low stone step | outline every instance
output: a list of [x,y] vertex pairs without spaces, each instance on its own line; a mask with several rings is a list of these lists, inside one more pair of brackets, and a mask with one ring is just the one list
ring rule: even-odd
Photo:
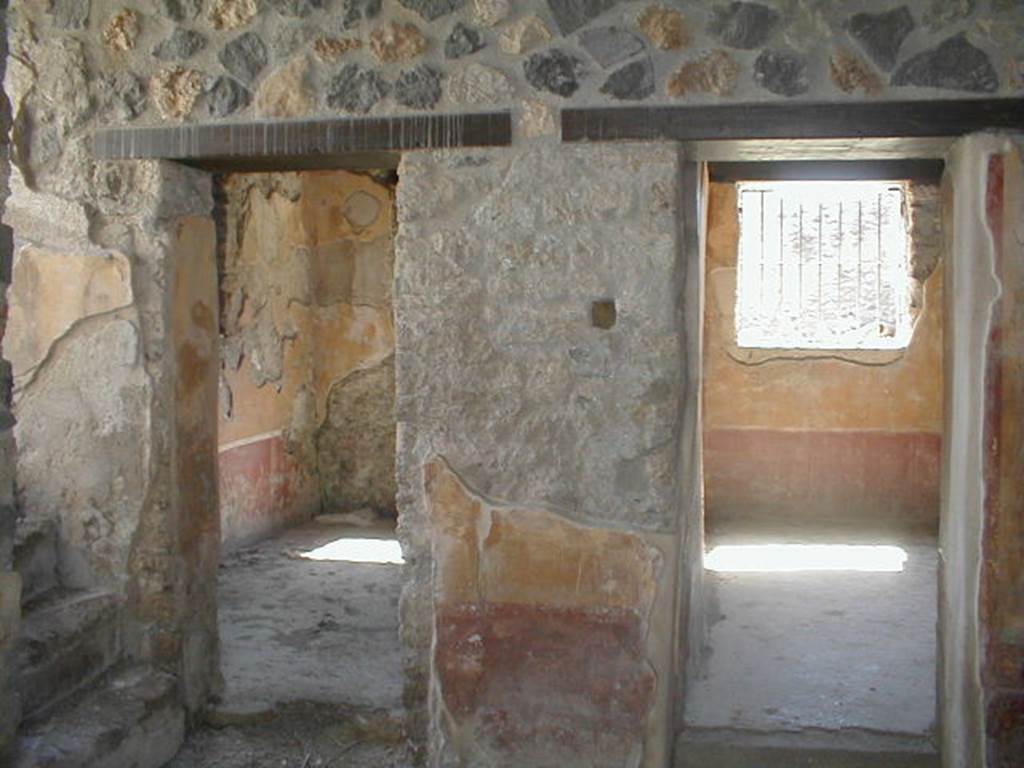
[[119,660],[121,652],[121,604],[117,595],[100,591],[52,594],[45,602],[34,605],[23,617],[17,657],[18,665],[18,689],[21,693],[23,717],[29,719],[45,716],[48,710],[100,676]]
[[19,739],[19,753],[13,768],[158,768],[174,757],[183,742],[185,733],[185,714],[180,704],[175,678],[142,665],[132,665],[117,668],[88,690],[65,702],[51,712],[48,718],[23,729]]
[[940,768],[941,762],[934,745],[929,738],[899,734],[882,734],[851,729],[839,732],[820,731],[765,733],[734,729],[686,729],[678,736],[675,747],[673,768]]

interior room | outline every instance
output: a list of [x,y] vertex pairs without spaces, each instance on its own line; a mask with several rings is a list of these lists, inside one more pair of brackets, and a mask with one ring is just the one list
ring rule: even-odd
[[[806,178],[792,179],[785,163],[764,163],[747,170],[787,180],[712,181],[708,188],[704,369],[705,619],[710,632],[703,672],[689,689],[685,716],[695,765],[715,762],[705,751],[712,739],[746,740],[748,749],[762,747],[878,749],[889,765],[922,764],[932,748],[936,724],[937,545],[942,444],[942,229],[938,178],[899,179],[900,165],[889,166],[893,178],[840,180],[836,165],[801,166]],[[856,163],[847,163],[841,170],[856,173]]]
[[13,0],[3,7],[0,106],[0,748],[0,767],[50,768],[1019,768],[1024,762],[1024,454],[1020,416],[1024,402],[1024,6],[1019,2],[721,0]]

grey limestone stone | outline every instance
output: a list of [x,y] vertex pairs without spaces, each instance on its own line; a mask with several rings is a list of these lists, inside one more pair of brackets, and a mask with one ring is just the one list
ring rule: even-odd
[[84,29],[87,24],[91,8],[91,0],[50,0],[48,7],[48,13],[52,16],[54,24],[63,29],[75,30]]
[[564,35],[568,35],[585,26],[602,14],[618,4],[619,0],[548,0],[548,4],[554,17],[560,32]]
[[200,33],[186,28],[177,28],[165,39],[153,49],[153,55],[159,59],[173,61],[188,59],[206,46],[206,37]]
[[644,50],[644,42],[639,36],[621,27],[607,26],[584,30],[579,37],[580,46],[603,68],[609,68],[628,59]]
[[233,40],[222,49],[219,55],[219,60],[226,70],[237,79],[245,83],[250,83],[256,78],[266,65],[268,61],[268,54],[266,46],[262,39],[254,32],[246,32]]
[[451,59],[457,59],[474,53],[485,46],[482,34],[476,29],[462,22],[457,22],[453,27],[444,45],[445,57]]
[[214,117],[225,117],[245,108],[251,102],[251,94],[248,89],[232,78],[225,76],[220,76],[215,81],[207,96],[207,105],[208,113]]
[[765,50],[757,58],[754,65],[754,78],[758,85],[775,94],[788,97],[803,94],[809,89],[806,63],[802,57],[790,51]]
[[355,113],[365,113],[391,92],[391,85],[377,72],[353,63],[345,66],[329,81],[326,100],[329,107]]
[[344,0],[342,12],[342,25],[344,29],[349,29],[360,23],[361,21],[375,18],[380,14],[382,1],[380,0]]
[[885,71],[890,71],[897,63],[900,47],[905,39],[915,27],[914,19],[906,5],[884,13],[859,13],[852,16],[847,24],[850,35],[857,41],[872,61]]
[[400,3],[407,8],[416,12],[428,20],[433,20],[459,9],[464,5],[465,0],[399,0]]
[[964,34],[960,33],[947,39],[935,48],[923,52],[909,59],[897,69],[892,78],[892,85],[909,85],[967,91],[993,93],[999,88],[999,77],[987,53],[970,43]]
[[440,99],[442,90],[441,86],[442,74],[439,70],[428,65],[420,65],[412,69],[403,71],[396,80],[394,90],[394,97],[397,102],[404,106],[416,109],[432,109]]
[[107,118],[122,120],[133,120],[145,111],[147,96],[145,82],[133,73],[124,70],[120,70],[100,78],[98,99],[100,114]]
[[654,93],[654,75],[652,62],[648,57],[643,59],[627,64],[611,74],[601,88],[600,92],[622,100],[642,100]]
[[318,10],[322,10],[325,6],[325,0],[275,0],[274,6],[278,13],[285,16],[298,17],[305,17]]
[[577,57],[558,49],[549,50],[531,55],[524,64],[524,71],[526,79],[535,89],[566,97],[573,95],[579,88],[578,78],[581,71],[582,64]]
[[726,6],[719,6],[714,9],[713,17],[709,25],[709,32],[719,38],[723,44],[734,48],[750,50],[759,47],[767,41],[779,23],[780,18],[779,13],[767,6],[754,2],[743,2],[735,1]]
[[202,4],[201,0],[158,0],[157,6],[159,11],[166,17],[174,21],[179,22],[187,21],[198,17],[202,9]]
[[[972,15],[977,6],[976,0],[932,0],[923,17],[924,24],[931,30],[936,31],[958,22]],[[998,11],[998,3],[995,4]]]

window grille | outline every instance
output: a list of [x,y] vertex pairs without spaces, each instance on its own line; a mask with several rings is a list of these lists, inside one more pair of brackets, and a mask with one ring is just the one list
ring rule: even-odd
[[888,182],[794,182],[744,183],[738,185],[739,229],[736,328],[739,347],[811,349],[891,349],[907,347],[912,331],[908,261],[908,231],[904,211],[904,189],[900,184]]

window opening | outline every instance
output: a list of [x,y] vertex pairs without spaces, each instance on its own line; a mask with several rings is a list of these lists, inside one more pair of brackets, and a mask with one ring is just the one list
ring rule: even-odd
[[910,276],[908,266],[908,230],[903,184],[895,182],[860,181],[790,181],[782,182],[749,182],[737,184],[739,233],[736,328],[739,347],[813,349],[898,349],[908,346],[913,329],[910,307]]

